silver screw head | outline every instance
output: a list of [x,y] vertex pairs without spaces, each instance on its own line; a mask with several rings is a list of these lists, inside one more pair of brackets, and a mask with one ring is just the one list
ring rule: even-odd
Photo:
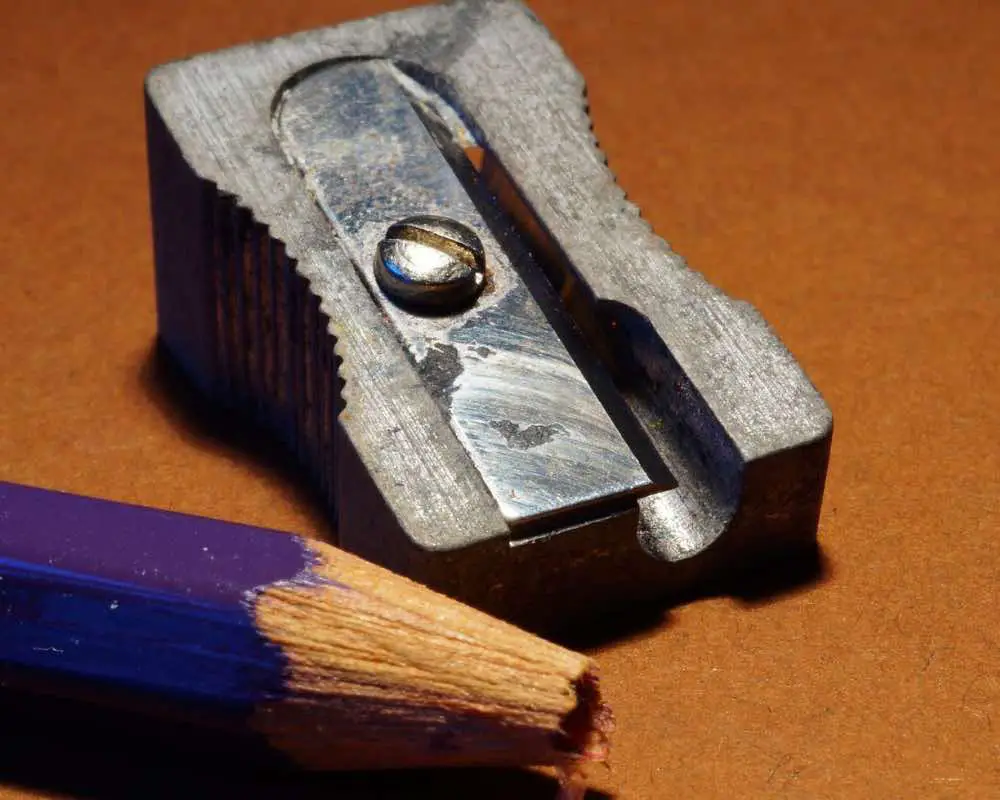
[[391,299],[400,304],[425,310],[443,312],[454,311],[471,303],[483,288],[485,281],[485,253],[479,237],[468,227],[452,219],[426,215],[407,217],[391,226],[378,246],[375,268],[375,276],[380,287]]

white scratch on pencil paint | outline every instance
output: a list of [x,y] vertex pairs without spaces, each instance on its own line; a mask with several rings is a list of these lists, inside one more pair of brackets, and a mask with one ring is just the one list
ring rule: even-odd
[[117,610],[119,606],[119,601],[115,600],[113,600],[109,605],[110,610]]
[[33,647],[32,649],[37,652],[45,652],[57,654],[63,654],[64,650],[54,647]]

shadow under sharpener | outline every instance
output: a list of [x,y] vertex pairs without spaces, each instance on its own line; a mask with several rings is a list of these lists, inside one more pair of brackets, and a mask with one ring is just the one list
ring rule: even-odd
[[[300,459],[329,503],[340,546],[493,613],[533,627],[544,627],[689,589],[737,561],[814,541],[833,427],[830,412],[799,366],[753,308],[720,293],[655,236],[618,187],[590,131],[582,80],[538,20],[516,2],[430,6],[200,56],[156,68],[147,79],[147,124],[160,338],[191,380],[210,398],[272,432]],[[433,294],[441,282],[473,280],[457,293]]]

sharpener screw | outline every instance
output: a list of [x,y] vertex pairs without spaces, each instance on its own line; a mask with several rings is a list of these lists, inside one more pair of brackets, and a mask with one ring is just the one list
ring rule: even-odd
[[467,306],[479,295],[485,283],[485,254],[481,240],[468,226],[448,218],[424,215],[406,218],[390,226],[377,249],[375,275],[380,288],[397,304],[430,311],[451,312]]

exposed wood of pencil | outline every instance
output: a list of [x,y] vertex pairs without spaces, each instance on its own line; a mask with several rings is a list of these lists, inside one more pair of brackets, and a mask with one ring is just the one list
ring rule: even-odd
[[308,767],[324,769],[501,764],[566,764],[578,760],[604,760],[611,714],[600,700],[593,664],[586,657],[545,641],[341,551],[311,542],[317,561],[312,572],[319,580],[311,586],[295,581],[263,590],[255,604],[257,628],[288,657],[287,696],[258,708],[251,723],[277,747]]

